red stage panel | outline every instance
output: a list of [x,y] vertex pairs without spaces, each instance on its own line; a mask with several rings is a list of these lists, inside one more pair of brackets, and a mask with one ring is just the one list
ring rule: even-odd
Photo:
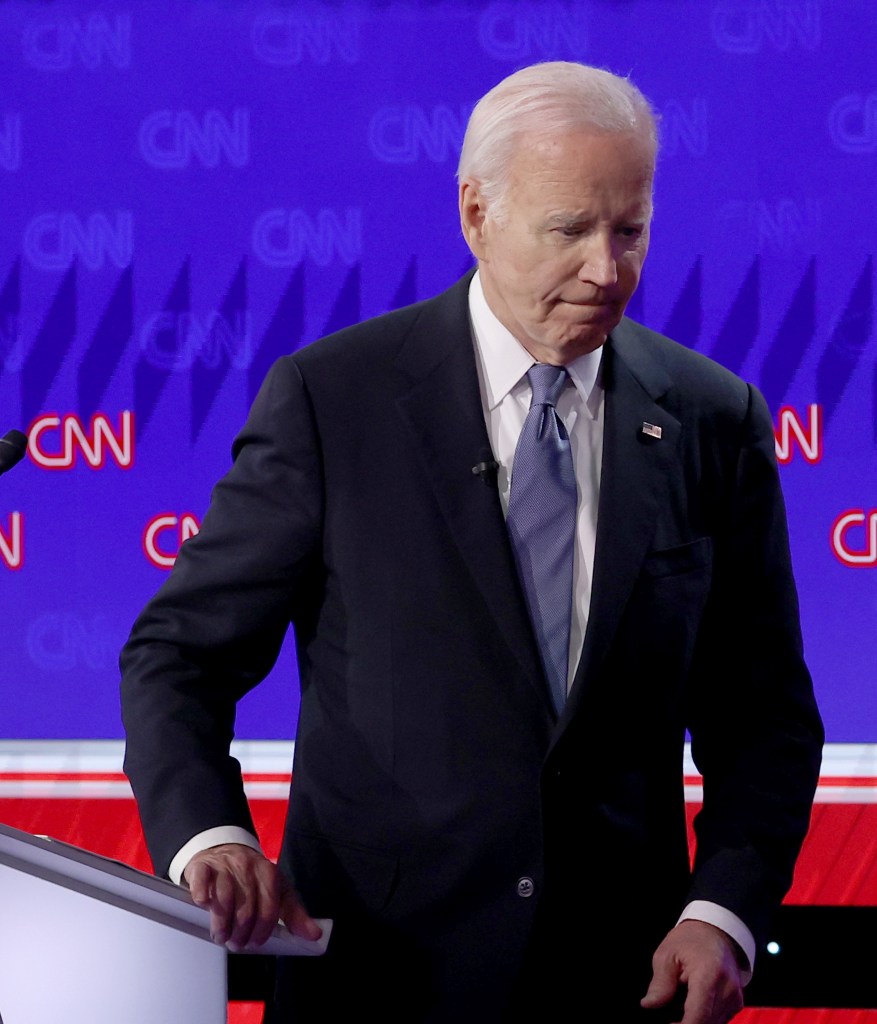
[[[877,804],[817,803],[814,808],[809,832],[796,868],[794,883],[785,902],[796,904],[863,906],[877,906]],[[700,803],[688,803],[686,807],[690,842],[694,843],[691,822],[700,807]]]
[[[57,744],[1,743],[0,748],[0,821],[32,833],[49,835],[148,870],[150,866],[133,798],[121,769],[121,743]],[[828,750],[810,829],[787,902],[802,904],[857,906],[877,906],[877,766],[877,748],[848,745]],[[235,751],[243,766],[247,792],[262,845],[270,857],[277,858],[284,824],[292,745],[251,743]],[[877,1024],[877,1010],[756,1010],[747,1010],[738,1018],[742,1024]],[[231,1003],[228,1024],[261,1024],[263,1009],[260,1003]],[[700,806],[700,782],[686,764],[687,813],[689,829]]]
[[[877,906],[877,804],[819,804],[814,809],[813,822],[796,871],[795,881],[787,902],[802,904]],[[0,821],[30,833],[49,835],[124,861],[145,870],[150,868],[133,800],[76,798],[0,798]],[[273,858],[278,856],[286,806],[284,800],[251,799],[254,820],[266,852]],[[689,823],[699,808],[699,804],[688,804]]]
[[264,1005],[261,1003],[245,1002],[231,1002],[228,1008],[228,1024],[262,1024],[264,1013]]

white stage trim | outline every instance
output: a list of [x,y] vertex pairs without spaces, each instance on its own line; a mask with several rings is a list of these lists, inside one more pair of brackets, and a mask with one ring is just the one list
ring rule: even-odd
[[[49,799],[133,799],[130,786],[122,771],[124,742],[115,740],[62,741],[58,740],[0,740],[0,798]],[[825,746],[816,803],[877,803],[877,744],[832,743]],[[235,741],[231,750],[242,766],[247,796],[254,800],[284,800],[288,793],[294,747],[293,741]],[[702,801],[700,778],[686,744],[683,768],[686,801]]]

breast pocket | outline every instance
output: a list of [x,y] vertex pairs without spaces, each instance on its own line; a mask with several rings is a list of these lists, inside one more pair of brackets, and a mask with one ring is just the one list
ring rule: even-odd
[[636,693],[640,709],[649,715],[658,714],[658,708],[671,709],[687,678],[712,583],[712,542],[708,536],[682,545],[653,551],[645,558],[614,644],[617,669],[626,680],[629,697]]
[[702,537],[680,546],[649,552],[643,564],[643,571],[646,576],[656,579],[675,576],[712,569],[712,541],[710,537]]

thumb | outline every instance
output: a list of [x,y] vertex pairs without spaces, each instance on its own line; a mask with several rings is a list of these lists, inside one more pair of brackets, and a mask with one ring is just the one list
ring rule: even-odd
[[678,986],[678,976],[672,960],[668,959],[654,966],[652,978],[647,991],[640,1004],[645,1010],[664,1006],[669,1003],[675,994]]
[[280,918],[289,931],[293,934],[310,941],[318,941],[322,935],[322,928],[309,915],[301,902],[295,889],[284,880],[281,896],[280,907]]

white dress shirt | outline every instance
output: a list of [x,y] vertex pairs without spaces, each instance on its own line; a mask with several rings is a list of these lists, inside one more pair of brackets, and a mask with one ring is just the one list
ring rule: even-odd
[[[591,596],[602,457],[604,400],[599,377],[602,347],[575,360],[566,366],[571,381],[557,401],[557,411],[569,434],[578,491],[573,576],[573,597],[568,682],[569,689],[582,651]],[[498,320],[486,302],[477,272],[470,285],[469,305],[481,399],[488,435],[495,460],[499,463],[498,482],[503,512],[507,514],[515,449],[530,405],[531,391],[526,371],[537,361]],[[260,850],[257,838],[239,826],[219,826],[195,835],[174,857],[169,868],[169,878],[180,884],[184,868],[195,853],[223,843],[238,843]],[[685,908],[679,920],[692,919],[708,922],[730,935],[744,951],[751,970],[755,957],[755,942],[749,930],[737,916],[721,906],[707,901],[694,901]]]
[[[571,381],[560,395],[556,408],[569,436],[578,493],[573,574],[573,595],[567,685],[569,690],[581,653],[588,619],[595,550],[603,435],[603,390],[598,380],[602,354],[602,348],[578,358],[566,366]],[[531,388],[526,374],[536,361],[495,316],[486,302],[477,272],[470,286],[469,303],[481,397],[488,435],[495,460],[499,463],[498,482],[503,512],[507,515],[515,450],[531,401]]]

